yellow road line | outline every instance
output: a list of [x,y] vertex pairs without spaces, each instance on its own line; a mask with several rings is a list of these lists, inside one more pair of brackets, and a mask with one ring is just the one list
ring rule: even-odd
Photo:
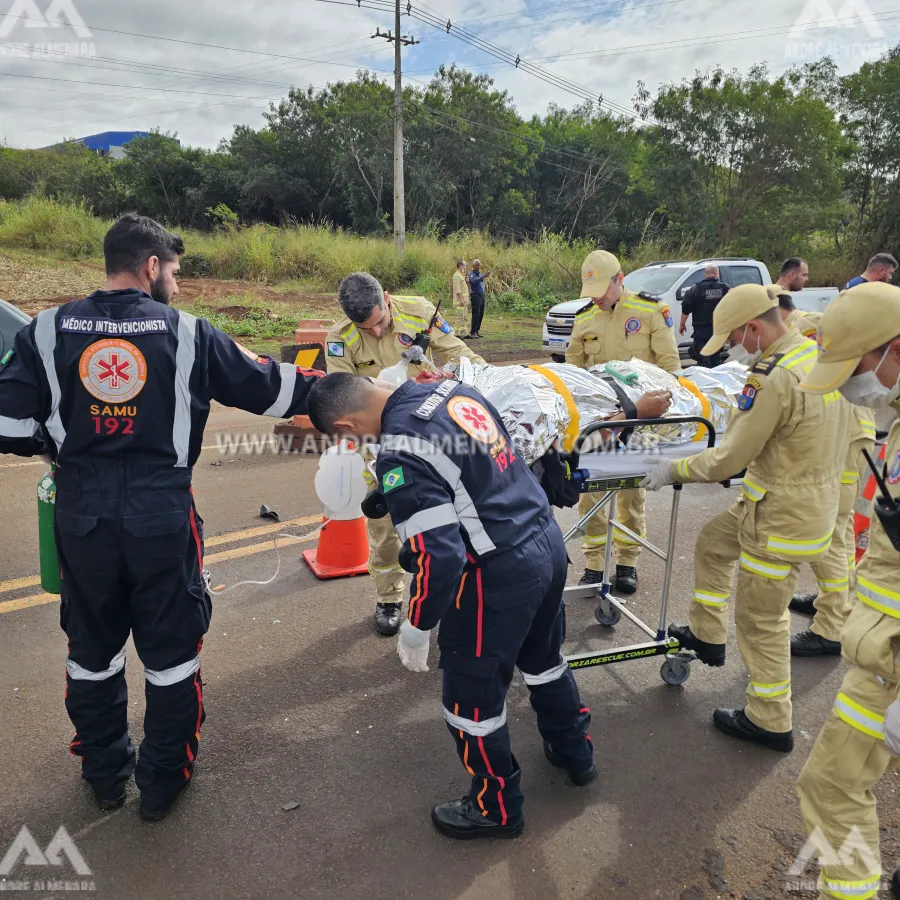
[[40,575],[36,576],[30,576],[13,579],[5,582],[0,582],[0,594],[28,587],[32,587],[40,584]]
[[[204,564],[212,564],[245,557],[274,550],[274,540],[212,554],[204,559]],[[43,593],[0,603],[0,615],[59,601],[59,596],[54,594]],[[280,538],[278,542],[279,549],[284,547],[311,541],[319,537],[320,528],[303,537],[289,538]]]

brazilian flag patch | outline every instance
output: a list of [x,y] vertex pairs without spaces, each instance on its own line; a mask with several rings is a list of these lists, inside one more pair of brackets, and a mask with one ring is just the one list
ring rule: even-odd
[[384,475],[382,481],[384,492],[385,494],[404,485],[405,483],[405,476],[402,467],[398,467]]

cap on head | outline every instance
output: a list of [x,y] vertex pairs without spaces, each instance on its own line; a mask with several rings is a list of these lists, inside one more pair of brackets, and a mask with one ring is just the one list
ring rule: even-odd
[[882,346],[900,334],[900,288],[883,282],[867,282],[841,293],[826,309],[820,322],[817,340],[819,347],[818,359],[801,384],[801,388],[808,393],[824,394],[838,389],[853,375],[863,355]]
[[598,250],[588,255],[582,266],[582,287],[581,298],[604,297],[609,289],[610,283],[621,271],[620,263],[614,255],[606,251]]
[[711,356],[719,352],[730,337],[731,333],[766,312],[778,306],[778,300],[770,294],[766,287],[756,284],[743,284],[731,290],[716,306],[713,317],[713,335],[700,352],[703,356]]

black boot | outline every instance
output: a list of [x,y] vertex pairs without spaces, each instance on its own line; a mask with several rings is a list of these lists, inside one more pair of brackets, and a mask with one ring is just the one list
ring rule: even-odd
[[148,800],[142,796],[139,809],[140,818],[148,822],[155,822],[160,821],[168,815],[179,796],[190,783],[187,779],[176,793],[163,800]]
[[702,663],[714,667],[724,666],[726,655],[726,644],[712,644],[701,640],[695,636],[688,625],[672,624],[668,629],[668,636],[677,638],[682,648],[695,652]]
[[630,595],[636,592],[638,585],[638,575],[635,567],[616,565],[616,587],[619,592],[625,594]]
[[110,788],[93,786],[94,793],[99,809],[104,812],[108,812],[116,810],[122,807],[126,800],[126,794],[124,784]]
[[741,740],[757,744],[779,752],[792,752],[794,744],[792,731],[781,733],[767,731],[757,726],[746,717],[743,709],[719,709],[714,712],[713,723],[716,728],[728,736]]
[[561,768],[566,770],[573,784],[580,787],[589,785],[597,779],[598,773],[595,765],[591,764],[590,768],[585,770],[575,770],[569,767],[563,757],[554,749],[550,743],[545,740],[543,744],[545,756],[550,764],[557,768]]
[[488,837],[511,839],[520,836],[524,826],[524,816],[515,822],[509,822],[504,826],[482,815],[480,811],[473,806],[468,795],[459,800],[452,801],[432,808],[432,821],[440,832],[457,840],[467,840]]
[[399,631],[401,623],[401,603],[376,603],[375,621],[375,625],[377,633],[383,636],[395,636]]
[[791,636],[791,655],[797,657],[840,656],[842,651],[841,642],[827,639],[811,631],[811,629]]
[[900,900],[900,868],[893,873],[891,880],[891,891],[895,900]]
[[790,610],[798,613],[815,616],[816,612],[814,602],[818,596],[817,592],[795,594],[792,599],[789,605]]
[[582,577],[578,584],[581,586],[593,586],[602,584],[604,579],[604,572],[587,568],[586,568]]

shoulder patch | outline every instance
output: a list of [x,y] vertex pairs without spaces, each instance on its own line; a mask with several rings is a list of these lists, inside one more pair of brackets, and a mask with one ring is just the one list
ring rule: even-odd
[[446,334],[453,334],[453,328],[446,321],[442,316],[438,314],[435,320],[435,326],[442,332]]
[[662,314],[667,326],[671,328],[674,324],[670,309],[666,304],[662,304],[658,307],[661,314]]
[[448,413],[457,425],[470,436],[481,443],[492,444],[496,441],[499,435],[499,430],[490,413],[477,401],[465,396],[456,396],[448,404]]
[[763,375],[767,375],[773,371],[785,354],[776,354],[759,361],[751,368],[751,372]]
[[752,387],[758,391],[762,388],[763,384],[763,380],[755,376],[751,375],[746,379],[746,384]]
[[743,390],[738,400],[738,409],[745,411],[751,409],[755,401],[758,389],[752,385],[748,381]]
[[888,483],[893,485],[900,482],[900,452],[899,450],[891,465],[887,479]]
[[15,350],[16,349],[12,348],[6,352],[0,360],[0,366],[5,366],[11,361],[15,354]]
[[384,474],[382,481],[383,490],[385,494],[390,492],[407,484],[405,472],[402,465]]
[[431,419],[435,413],[446,401],[456,389],[459,383],[451,380],[442,381],[438,386],[428,397],[413,414],[416,417],[427,421]]
[[344,349],[344,341],[330,341],[327,345],[327,355],[330,357],[342,358],[345,354]]
[[655,303],[659,303],[661,299],[660,296],[651,294],[646,292],[639,292],[637,296],[646,301]]

